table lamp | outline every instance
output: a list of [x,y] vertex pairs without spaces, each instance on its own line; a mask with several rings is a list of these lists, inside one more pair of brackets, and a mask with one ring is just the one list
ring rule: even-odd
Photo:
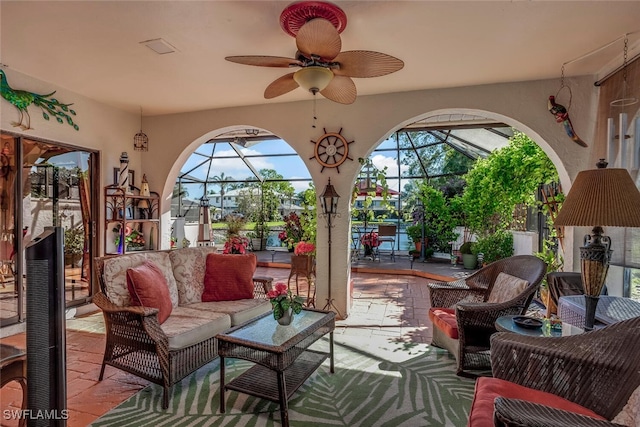
[[626,169],[606,169],[607,162],[601,158],[596,169],[581,171],[577,176],[566,198],[554,223],[555,226],[593,226],[592,234],[584,236],[584,246],[580,247],[581,275],[585,293],[585,331],[593,330],[596,309],[600,294],[604,285],[611,257],[610,240],[608,236],[603,235],[603,226],[626,227],[640,227],[640,193]]

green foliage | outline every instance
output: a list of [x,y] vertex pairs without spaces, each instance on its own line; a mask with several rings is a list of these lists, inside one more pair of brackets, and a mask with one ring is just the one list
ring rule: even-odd
[[84,233],[83,229],[79,228],[67,228],[64,233],[64,254],[82,254],[84,250]]
[[439,190],[430,185],[428,181],[425,180],[418,185],[417,201],[424,207],[424,218],[413,217],[415,224],[425,223],[425,235],[428,239],[428,245],[435,250],[448,252],[450,248],[449,243],[457,238],[457,234],[453,231],[456,225],[455,217],[452,213],[452,209],[448,199],[444,195],[441,190]]
[[473,247],[475,246],[474,242],[468,241],[464,243],[463,243],[460,248],[460,253],[463,254],[473,254]]
[[[358,158],[359,161],[362,166],[361,175],[354,186],[352,197],[352,216],[356,219],[370,222],[376,219],[384,219],[390,214],[397,213],[394,205],[389,202],[391,196],[388,183],[386,178],[387,172],[386,166],[381,170],[376,167],[370,159]],[[367,167],[370,172],[371,185],[375,190],[368,193],[365,197],[363,201],[362,207],[356,207],[355,203],[360,191],[357,182],[362,179],[363,171]],[[376,209],[372,209],[374,198],[376,195],[377,184],[381,187],[380,202]]]
[[409,238],[414,242],[419,242],[422,236],[422,228],[421,224],[413,224],[415,225],[407,226],[406,228],[406,232]]
[[[564,259],[562,255],[557,253],[557,246],[554,238],[552,237],[543,241],[543,250],[534,254],[537,257],[542,260],[546,263],[547,267],[546,274],[558,271],[562,271],[564,263]],[[548,286],[547,279],[547,275],[545,274],[542,281],[541,286],[546,287]]]
[[513,246],[513,234],[504,230],[499,230],[494,233],[479,238],[472,247],[472,252],[476,254],[483,253],[483,262],[488,264],[498,260],[512,256],[514,251]]
[[304,190],[301,195],[303,211],[300,218],[300,221],[303,232],[302,241],[310,242],[315,244],[316,240],[317,231],[316,190],[313,182],[311,182],[308,189]]
[[522,133],[516,132],[510,140],[509,145],[493,152],[485,159],[478,160],[473,168],[465,177],[467,184],[462,198],[466,214],[466,224],[472,231],[480,236],[486,236],[498,230],[506,228],[512,219],[513,210],[517,204],[523,203],[529,205],[534,204],[536,192],[540,184],[553,182],[558,180],[557,172],[552,162],[540,148],[530,139]]

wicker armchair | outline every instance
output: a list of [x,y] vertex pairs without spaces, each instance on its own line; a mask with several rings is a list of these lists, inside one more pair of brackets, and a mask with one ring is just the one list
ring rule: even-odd
[[[96,269],[101,291],[94,295],[93,301],[103,312],[106,336],[106,345],[99,380],[103,379],[106,364],[140,377],[164,387],[162,406],[165,410],[169,403],[169,390],[171,386],[210,361],[217,357],[217,343],[214,337],[209,338],[190,346],[176,350],[170,350],[167,336],[163,331],[157,317],[158,309],[138,306],[121,307],[112,303],[104,293],[104,286],[103,278],[105,257],[96,259]],[[272,279],[265,277],[254,277],[254,298],[266,299],[266,294],[271,288]]]
[[[434,324],[432,345],[446,349],[457,358],[457,374],[461,375],[466,369],[482,369],[490,367],[490,336],[496,332],[495,322],[498,317],[506,315],[516,315],[525,313],[546,272],[546,264],[537,257],[528,255],[519,255],[497,261],[479,270],[465,279],[452,282],[437,282],[429,284],[431,308],[455,308],[455,319],[457,323],[457,339],[455,339]],[[497,277],[501,272],[527,280],[529,284],[517,297],[502,303],[486,303]]]
[[[640,360],[637,356],[640,352],[640,316],[580,335],[557,338],[529,337],[511,333],[498,333],[491,337],[491,358],[494,377],[558,396],[580,405],[609,420],[613,419],[621,410],[633,392],[640,384]],[[496,425],[501,426],[573,427],[578,426],[612,426],[616,424],[522,400],[501,397],[496,399],[494,416]]]

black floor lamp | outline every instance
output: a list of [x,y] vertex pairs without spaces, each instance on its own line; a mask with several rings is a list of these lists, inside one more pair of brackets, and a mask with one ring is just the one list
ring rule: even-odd
[[554,223],[555,226],[593,226],[592,234],[584,237],[584,245],[580,249],[582,283],[585,291],[585,330],[592,330],[594,326],[596,309],[600,294],[605,282],[612,251],[610,238],[604,235],[602,226],[629,227],[640,227],[640,193],[626,169],[606,169],[607,164],[602,158],[597,165],[597,169],[581,171],[577,176],[566,198]]
[[332,184],[329,177],[328,185],[327,184],[321,197],[322,212],[327,221],[328,235],[328,293],[327,302],[323,309],[326,310],[333,307],[340,318],[341,315],[337,307],[333,303],[331,282],[332,278],[331,271],[332,247],[332,241],[331,237],[332,231],[332,220],[337,214],[337,207],[339,196]]

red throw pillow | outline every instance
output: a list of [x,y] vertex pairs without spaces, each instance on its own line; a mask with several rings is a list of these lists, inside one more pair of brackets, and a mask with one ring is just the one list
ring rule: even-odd
[[160,309],[157,316],[160,324],[164,323],[171,313],[172,309],[172,304],[166,279],[164,275],[158,267],[150,261],[146,261],[140,265],[126,270],[127,281],[127,285],[133,305]]
[[221,254],[211,253],[207,255],[204,282],[204,290],[201,298],[203,302],[212,301],[228,301],[253,298],[253,278],[257,265],[257,259],[255,254]]

